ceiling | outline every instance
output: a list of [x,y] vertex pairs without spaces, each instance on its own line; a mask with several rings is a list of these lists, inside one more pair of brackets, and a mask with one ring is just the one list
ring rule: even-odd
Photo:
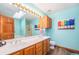
[[[47,15],[61,11],[74,6],[79,4],[75,3],[32,3],[34,4],[31,3],[27,4],[29,3],[24,3],[29,6],[30,4],[31,8],[36,9],[34,10],[38,12],[38,10],[40,14],[42,11],[42,13]],[[23,10],[20,10],[20,9],[16,7],[11,5],[12,4],[6,3],[0,3],[0,14],[5,15],[11,17],[15,16],[13,15],[17,13],[15,12],[19,12]],[[28,20],[38,19],[37,18],[37,17],[32,15],[28,13],[24,14],[26,15],[22,15]]]
[[49,14],[61,11],[74,6],[79,4],[75,3],[35,3],[36,6],[44,12],[44,13]]
[[[18,8],[8,3],[0,3],[0,14],[3,15],[7,16],[12,17],[17,13],[20,13],[18,12],[23,11]],[[28,20],[38,19],[37,18],[37,17],[32,15],[28,13],[27,13],[23,16]]]
[[12,17],[15,13],[19,11],[20,9],[13,6],[7,3],[0,3],[0,14]]

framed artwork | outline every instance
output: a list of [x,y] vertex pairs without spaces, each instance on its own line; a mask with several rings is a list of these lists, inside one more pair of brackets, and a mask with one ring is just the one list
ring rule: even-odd
[[75,19],[68,19],[70,20],[66,20],[58,21],[58,29],[62,30],[65,29],[75,29]]

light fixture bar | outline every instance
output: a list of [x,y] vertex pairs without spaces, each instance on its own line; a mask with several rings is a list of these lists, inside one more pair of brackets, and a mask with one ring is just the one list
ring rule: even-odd
[[33,15],[36,16],[40,17],[40,15],[36,13],[32,10],[31,10],[25,6],[20,3],[12,3],[12,5],[14,5],[20,8],[20,9]]

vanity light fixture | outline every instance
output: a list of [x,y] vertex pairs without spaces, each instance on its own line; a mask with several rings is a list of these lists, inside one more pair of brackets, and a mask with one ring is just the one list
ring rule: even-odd
[[31,11],[32,15],[36,16],[35,13],[36,12]]
[[14,5],[20,8],[20,9],[33,15],[36,16],[40,17],[40,15],[31,10],[25,6],[19,3],[12,3],[12,5]]
[[33,15],[34,15],[32,10],[29,12]]
[[33,13],[36,17],[37,16],[35,12]]

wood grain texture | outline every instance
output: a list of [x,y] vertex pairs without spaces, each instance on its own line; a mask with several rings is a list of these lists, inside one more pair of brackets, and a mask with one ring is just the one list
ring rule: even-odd
[[35,45],[33,45],[29,47],[24,49],[24,55],[35,55]]
[[0,39],[9,39],[14,38],[14,22],[13,18],[4,16],[0,16]]

